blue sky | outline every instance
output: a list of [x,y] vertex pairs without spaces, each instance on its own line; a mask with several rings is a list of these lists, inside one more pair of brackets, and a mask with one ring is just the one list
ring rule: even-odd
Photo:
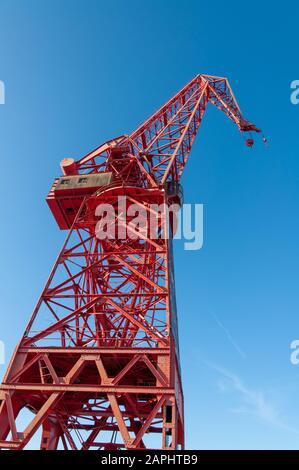
[[290,103],[290,82],[299,78],[296,48],[299,7],[289,0],[284,6],[253,1],[248,4],[242,2],[153,0],[69,1],[2,0],[0,6],[0,79],[5,82],[6,104],[0,106],[1,204],[1,268],[0,272],[1,316],[0,337],[6,344],[7,360],[18,340],[66,234],[59,231],[45,203],[45,197],[54,177],[59,174],[59,161],[66,156],[77,158],[107,139],[132,130],[198,72],[228,77],[246,117],[264,129],[270,143],[267,149],[258,141],[254,149],[249,150],[232,124],[219,111],[208,108],[183,177],[185,202],[204,204],[204,247],[198,251],[184,251],[182,242],[175,242],[175,260],[183,377],[186,412],[186,443],[188,448],[209,449],[249,448],[250,449],[299,448],[299,414],[297,398],[299,390],[299,368],[290,364],[290,342],[299,338],[298,254],[298,224],[299,179],[298,139],[299,107]]

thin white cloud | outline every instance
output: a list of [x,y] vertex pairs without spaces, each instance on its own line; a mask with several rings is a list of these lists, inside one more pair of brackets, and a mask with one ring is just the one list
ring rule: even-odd
[[230,332],[223,324],[215,314],[212,314],[216,322],[220,329],[222,329],[225,333],[228,340],[235,349],[240,355],[242,357],[245,359],[247,357],[245,353],[241,348],[236,342],[233,338]]
[[299,434],[298,430],[288,425],[281,419],[279,410],[265,398],[265,394],[260,391],[252,389],[245,385],[239,376],[223,368],[209,362],[205,362],[206,365],[220,374],[220,378],[217,384],[221,392],[236,392],[240,401],[239,405],[229,411],[236,413],[252,414],[264,422],[280,429],[294,433]]

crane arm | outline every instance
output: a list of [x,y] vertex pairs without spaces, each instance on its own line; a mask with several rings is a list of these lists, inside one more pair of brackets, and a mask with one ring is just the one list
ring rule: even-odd
[[[111,161],[110,150],[120,148],[124,150],[123,154],[136,163],[142,176],[150,187],[162,185],[170,181],[179,182],[189,156],[195,138],[201,123],[204,113],[209,102],[213,104],[235,123],[241,132],[261,132],[255,125],[244,119],[242,113],[228,81],[226,78],[200,74],[196,76],[167,102],[134,131],[129,135],[120,136],[105,143],[76,162],[69,159],[64,159],[62,167],[64,174],[81,173],[91,173],[111,170]],[[249,147],[254,143],[251,138],[246,140]],[[123,175],[127,170],[122,170]]]
[[238,126],[240,131],[243,132],[253,131],[254,132],[262,132],[255,125],[245,120],[243,116],[237,101],[234,95],[230,85],[226,78],[209,76],[207,75],[202,75],[203,78],[209,82],[209,101],[228,116]]
[[206,75],[198,75],[192,80],[170,100],[155,113],[130,136],[134,151],[138,153],[149,172],[158,184],[163,184],[167,181],[179,181],[182,174],[208,103],[211,102],[236,124],[241,132],[261,132],[255,125],[244,119],[238,104],[227,79],[225,78]]

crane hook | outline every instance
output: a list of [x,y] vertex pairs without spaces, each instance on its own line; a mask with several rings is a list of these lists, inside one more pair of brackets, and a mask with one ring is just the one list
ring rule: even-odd
[[[253,148],[254,143],[254,139],[250,137],[245,140],[246,145],[251,148],[252,146]],[[267,139],[263,134],[262,139],[262,140],[266,147],[267,145],[268,147],[268,141]]]

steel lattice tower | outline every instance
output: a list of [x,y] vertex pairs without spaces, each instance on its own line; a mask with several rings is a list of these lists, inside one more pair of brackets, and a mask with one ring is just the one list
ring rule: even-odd
[[[23,449],[37,431],[42,430],[40,448],[46,450],[57,449],[140,449],[151,447],[150,434],[161,435],[160,447],[164,449],[184,448],[184,420],[183,395],[180,371],[172,248],[171,238],[163,236],[168,226],[167,207],[174,202],[181,205],[180,179],[208,103],[214,104],[236,124],[241,132],[260,130],[244,119],[226,78],[198,75],[130,135],[124,135],[107,142],[79,160],[65,159],[61,165],[63,176],[55,180],[47,199],[49,205],[60,228],[70,230],[23,335],[12,357],[0,390],[0,448]],[[98,239],[96,229],[99,222],[96,209],[106,203],[116,208],[115,219],[128,235],[133,231],[129,220],[124,220],[117,204],[120,196],[126,196],[124,212],[134,203],[145,210],[145,220],[153,213],[152,204],[161,205],[165,210],[155,214],[160,235],[152,238],[147,230],[141,230],[132,237]],[[17,416],[24,407],[33,412],[31,420],[23,431],[18,429]],[[246,142],[250,147],[253,142],[251,138]]]

